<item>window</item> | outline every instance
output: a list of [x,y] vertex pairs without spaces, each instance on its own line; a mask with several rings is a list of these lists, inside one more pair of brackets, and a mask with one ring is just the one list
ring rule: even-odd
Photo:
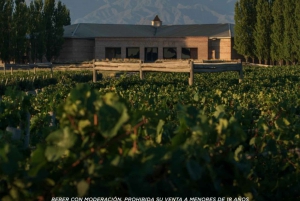
[[196,48],[182,48],[182,59],[198,59],[198,49]]
[[138,47],[133,47],[129,48],[126,48],[126,58],[132,58],[139,59],[140,57],[140,48]]
[[105,48],[105,58],[110,59],[110,60],[114,58],[121,58],[121,48]]
[[158,58],[158,48],[156,47],[149,47],[151,48],[147,47],[149,48],[145,48],[145,61],[152,62],[152,61],[156,61]]
[[163,48],[163,58],[166,59],[177,59],[177,48],[173,47],[168,47],[170,48]]

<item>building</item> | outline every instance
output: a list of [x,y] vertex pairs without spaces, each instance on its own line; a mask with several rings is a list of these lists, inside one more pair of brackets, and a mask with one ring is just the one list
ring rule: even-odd
[[70,25],[65,27],[64,37],[65,41],[59,57],[55,60],[59,62],[72,61],[83,61],[95,59],[130,58],[140,59],[146,62],[152,62],[158,59],[191,59],[198,60],[215,59],[230,60],[240,58],[233,48],[233,41],[234,35],[233,30],[234,24],[206,24],[184,25],[162,25],[162,22],[157,15],[152,22],[152,25],[135,25],[113,24],[98,24],[82,23]]

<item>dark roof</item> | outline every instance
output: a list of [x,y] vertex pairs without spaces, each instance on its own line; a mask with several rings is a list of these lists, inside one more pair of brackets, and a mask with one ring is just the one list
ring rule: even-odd
[[157,21],[161,22],[160,18],[159,18],[157,14],[154,19],[153,20],[153,21]]
[[139,25],[109,24],[97,24],[83,23],[79,23],[81,24],[77,24],[66,26],[65,28],[64,37],[86,38],[105,37],[152,37],[153,35],[153,28],[152,26],[144,25]]
[[230,25],[228,24],[204,24],[200,25],[178,25],[166,26],[162,26],[157,29],[156,35],[160,37],[177,37],[194,36],[198,36],[219,37],[231,37]]
[[206,36],[212,38],[230,37],[234,37],[233,24],[206,24],[184,25],[163,25],[159,27],[155,27],[150,25],[138,25],[116,24],[100,24],[82,23],[78,23],[80,24],[75,24],[64,27],[64,38],[85,38],[108,37],[177,37],[200,36]]

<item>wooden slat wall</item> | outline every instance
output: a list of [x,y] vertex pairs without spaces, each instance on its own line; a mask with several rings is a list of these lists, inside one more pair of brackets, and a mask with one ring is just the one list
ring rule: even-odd
[[94,62],[93,69],[93,81],[95,82],[97,81],[96,76],[96,71],[123,71],[136,72],[140,72],[140,77],[142,80],[144,76],[143,72],[182,72],[190,74],[189,80],[189,84],[192,85],[194,80],[194,73],[209,73],[218,72],[237,71],[239,74],[239,82],[241,82],[243,78],[243,71],[241,62],[219,63],[195,63],[192,61],[167,62],[157,63],[142,63],[141,61],[138,63],[124,63],[102,62]]
[[13,70],[28,70],[32,69],[34,70],[34,74],[36,73],[36,69],[39,68],[49,68],[51,72],[51,77],[53,77],[53,74],[52,63],[36,63],[34,64],[4,64],[3,68],[4,70],[4,74],[6,74],[6,70],[10,70],[11,71],[11,75],[13,75]]

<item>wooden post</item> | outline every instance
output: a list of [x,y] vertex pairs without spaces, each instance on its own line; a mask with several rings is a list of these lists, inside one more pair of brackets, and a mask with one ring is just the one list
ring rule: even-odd
[[93,81],[94,83],[97,82],[97,72],[94,68],[93,70]]
[[13,75],[13,67],[11,67],[11,75]]
[[93,81],[94,83],[97,82],[97,73],[95,69],[95,58],[93,61]]
[[56,127],[55,122],[56,117],[54,112],[52,111],[48,112],[48,113],[51,118],[50,122],[49,127],[54,127],[55,125]]
[[98,118],[97,114],[94,114],[94,125],[97,126],[98,124]]
[[243,68],[241,59],[239,59],[238,62],[240,66],[239,77],[239,83],[241,83],[243,79]]
[[29,148],[30,136],[30,113],[28,112],[26,112],[26,119],[25,132],[24,147],[25,149]]
[[193,85],[194,77],[194,62],[195,61],[189,60],[190,74],[189,80],[189,84],[190,86]]
[[140,73],[140,79],[143,80],[144,79],[144,75],[142,69],[142,62],[140,59],[139,63]]
[[243,70],[240,70],[239,73],[239,83],[242,83],[243,77]]
[[53,78],[53,70],[52,63],[50,67],[51,74],[51,78]]
[[6,131],[7,131],[11,133],[12,133],[11,139],[15,141],[16,140],[20,140],[21,138],[21,130],[18,128],[16,128],[8,126],[7,128],[6,126]]

